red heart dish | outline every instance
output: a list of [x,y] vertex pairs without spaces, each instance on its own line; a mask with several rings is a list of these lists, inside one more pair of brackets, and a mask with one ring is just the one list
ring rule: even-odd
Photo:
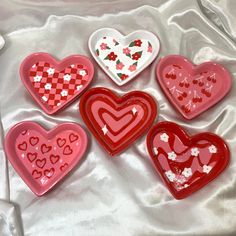
[[230,73],[222,65],[212,62],[207,62],[196,66],[194,65],[184,57],[179,55],[170,55],[161,59],[157,66],[156,75],[160,85],[169,100],[180,113],[187,119],[192,119],[211,107],[222,99],[230,90],[232,81]]
[[86,89],[91,82],[94,74],[94,68],[92,63],[89,58],[79,55],[73,55],[65,58],[60,62],[56,60],[50,55],[46,53],[35,53],[28,56],[22,63],[20,69],[20,73],[21,79],[23,83],[29,92],[36,101],[44,111],[48,114],[53,114],[64,107],[72,102]]
[[60,124],[48,132],[38,124],[34,122],[20,122],[11,128],[7,134],[5,140],[5,150],[9,160],[14,168],[29,187],[37,196],[41,196],[51,189],[52,187],[69,173],[81,159],[85,152],[87,145],[87,136],[84,130],[76,123],[66,123]]
[[160,122],[149,131],[147,138],[147,147],[155,168],[166,184],[173,196],[177,199],[181,199],[185,198],[196,191],[200,189],[218,176],[226,167],[229,161],[230,153],[226,143],[221,138],[214,134],[210,133],[203,133],[190,137],[188,135],[181,127],[174,123],[168,122]]
[[157,112],[156,104],[152,97],[145,92],[137,91],[130,92],[121,97],[119,97],[109,89],[103,88],[94,88],[87,91],[82,97],[80,103],[80,112],[84,121],[90,130],[100,143],[111,156],[115,155],[125,149],[146,131],[152,124],[156,116]]

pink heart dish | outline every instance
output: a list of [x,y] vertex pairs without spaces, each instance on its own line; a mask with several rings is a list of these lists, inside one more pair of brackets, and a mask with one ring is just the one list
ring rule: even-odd
[[94,74],[94,67],[90,59],[84,56],[78,55],[73,55],[63,59],[62,61],[57,61],[50,55],[46,53],[34,53],[25,58],[21,65],[20,69],[20,73],[21,79],[23,83],[31,95],[45,112],[48,114],[53,114],[72,102],[86,89],[91,82]]
[[48,191],[58,182],[68,174],[82,158],[87,148],[87,136],[84,130],[76,123],[63,123],[58,125],[49,131],[46,130],[38,124],[34,122],[21,122],[12,127],[7,134],[4,143],[6,153],[9,160],[16,171],[33,192],[38,196],[45,194]]
[[117,85],[121,86],[132,80],[136,76],[142,71],[149,65],[150,65],[157,56],[159,52],[160,48],[160,42],[156,35],[148,31],[142,30],[135,31],[125,36],[116,30],[111,28],[103,28],[96,31],[90,36],[88,44],[91,53],[94,58],[101,67],[107,74]]
[[232,81],[230,73],[221,65],[214,62],[206,62],[199,65],[193,65],[189,60],[182,56],[178,55],[170,55],[161,59],[157,66],[156,73],[158,82],[169,100],[180,113],[187,119],[191,119],[199,115],[220,101],[230,90]]

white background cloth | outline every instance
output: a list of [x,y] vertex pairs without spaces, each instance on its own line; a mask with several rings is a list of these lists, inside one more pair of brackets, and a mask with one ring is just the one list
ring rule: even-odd
[[117,236],[188,235],[236,235],[236,155],[236,99],[235,82],[230,93],[218,104],[192,121],[187,121],[170,105],[155,79],[155,69],[158,59],[129,84],[121,87],[116,86],[95,63],[96,71],[92,86],[104,86],[121,93],[136,90],[149,92],[159,104],[159,113],[155,122],[163,120],[174,121],[186,128],[190,134],[207,131],[213,132],[223,137],[229,145],[232,154],[230,165],[217,179],[201,190],[186,199],[179,201],[174,199],[166,188],[151,164],[145,145],[146,133],[127,150],[115,158],[110,158],[98,144],[93,136],[89,134],[91,144],[84,160],[50,193],[40,198],[35,196],[7,162],[2,147],[2,142],[7,131],[16,123],[25,120],[36,121],[48,128],[65,121],[74,121],[79,123],[87,130],[78,111],[79,99],[67,108],[54,116],[47,116],[29,95],[19,78],[19,67],[22,60],[31,53],[41,51],[50,53],[59,59],[75,53],[90,56],[87,44],[88,36],[97,29],[104,27],[113,27],[125,34],[140,29],[146,29],[158,35],[161,41],[161,51],[159,57],[170,54],[182,54],[197,64],[209,60],[214,60],[226,66],[235,77],[236,73],[236,1],[232,0],[168,0],[148,0],[144,1],[120,0],[113,1],[39,0],[0,0],[0,31],[7,43],[0,53],[0,115],[1,121],[0,132],[1,136],[0,159],[0,235],[25,235],[30,236],[57,235],[104,236],[108,235]]

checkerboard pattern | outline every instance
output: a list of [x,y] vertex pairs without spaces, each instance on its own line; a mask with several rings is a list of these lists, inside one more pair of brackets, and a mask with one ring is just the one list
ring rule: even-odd
[[29,74],[30,80],[35,90],[41,98],[42,103],[46,104],[52,109],[62,105],[69,99],[78,93],[79,93],[83,86],[87,85],[88,72],[86,67],[82,65],[78,64],[73,64],[61,71],[57,71],[51,64],[43,61],[39,61],[30,68]]

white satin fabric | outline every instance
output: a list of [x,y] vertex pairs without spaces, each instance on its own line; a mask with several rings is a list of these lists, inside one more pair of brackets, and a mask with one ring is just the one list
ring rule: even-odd
[[[129,84],[121,87],[116,86],[95,63],[96,71],[92,86],[104,86],[121,93],[136,90],[140,90],[150,93],[159,104],[159,114],[155,121],[166,120],[173,121],[183,126],[192,134],[205,131],[211,131],[223,137],[229,145],[232,154],[230,165],[217,179],[201,190],[186,199],[179,201],[174,199],[166,188],[151,164],[145,145],[146,133],[127,150],[115,158],[110,158],[100,146],[85,126],[78,111],[79,99],[63,111],[54,116],[46,115],[29,95],[20,80],[18,71],[21,61],[32,52],[44,51],[50,53],[59,59],[75,53],[90,56],[87,44],[88,38],[92,32],[103,27],[113,27],[125,34],[140,29],[148,30],[158,35],[161,41],[161,51],[159,57],[170,54],[182,54],[197,64],[209,60],[214,60],[226,66],[235,77],[236,73],[236,1],[232,0],[174,0],[170,1],[160,0],[133,1],[129,0],[106,1],[46,0],[42,1],[26,0],[0,0],[0,31],[7,43],[0,53],[0,114],[1,118],[0,175],[0,236],[13,235],[41,236],[48,235],[115,236],[191,235],[236,235],[236,229],[236,123],[236,97],[235,82],[230,93],[217,105],[192,121],[185,121],[168,102],[155,79],[155,69],[158,59]],[[87,130],[90,140],[90,145],[85,159],[50,193],[40,198],[34,195],[6,160],[2,145],[5,134],[14,124],[24,120],[36,121],[48,128],[65,121],[74,121],[79,123]]]

